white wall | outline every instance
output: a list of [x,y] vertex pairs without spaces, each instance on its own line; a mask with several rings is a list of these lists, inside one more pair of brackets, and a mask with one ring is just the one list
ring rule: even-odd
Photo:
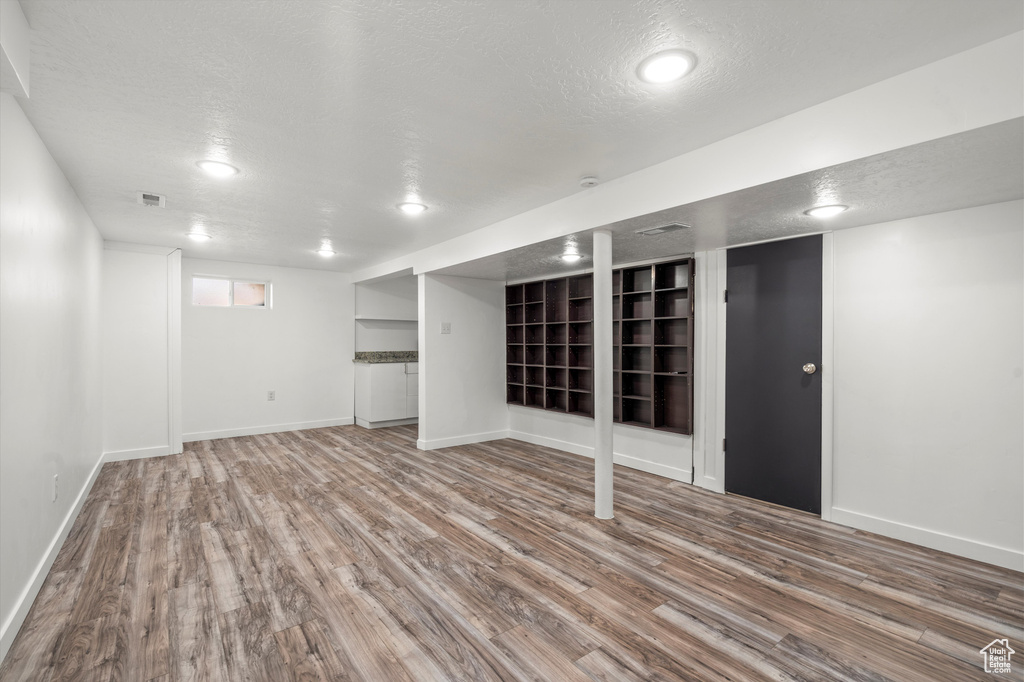
[[365,283],[358,283],[355,294],[357,317],[403,320],[416,320],[418,316],[418,282],[416,277],[410,274],[405,276]]
[[[692,479],[693,440],[691,436],[615,424],[613,428],[613,458],[615,463],[689,483]],[[594,457],[594,421],[588,418],[550,412],[533,408],[509,406],[509,437],[590,457]]]
[[[353,423],[354,289],[349,274],[197,259],[182,260],[182,377],[184,437],[186,441]],[[273,307],[266,309],[199,307],[191,304],[193,274],[271,282]],[[267,401],[267,391],[276,391],[276,401]]]
[[[505,323],[503,282],[446,276],[421,275],[419,291],[420,347],[419,382],[419,448],[431,449],[506,437],[508,428],[508,414],[505,403]],[[451,334],[440,335],[441,322],[451,322]]]
[[180,397],[173,396],[173,355],[180,350],[180,330],[172,322],[175,303],[180,307],[180,290],[173,286],[180,278],[180,251],[163,248],[118,244],[107,244],[103,254],[102,345],[103,367],[103,445],[106,461],[164,455],[179,451],[173,432],[172,409],[180,409]]
[[377,351],[418,351],[418,324],[414,321],[374,320],[356,320],[355,327],[355,348],[356,352]]
[[1024,570],[1024,390],[1021,385],[1024,359],[1024,275],[1021,201],[1016,201],[835,232],[834,521]]
[[[0,97],[0,262],[0,514],[0,659],[7,652],[90,487],[101,464],[100,320],[102,239],[71,187],[14,98],[5,93]],[[53,476],[59,474],[58,499],[51,503]]]
[[407,275],[402,277],[357,284],[355,292],[356,305],[355,348],[356,352],[371,351],[416,351],[418,347],[418,282],[415,276]]

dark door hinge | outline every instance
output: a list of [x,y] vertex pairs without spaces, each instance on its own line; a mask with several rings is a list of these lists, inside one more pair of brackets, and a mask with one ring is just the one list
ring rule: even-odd
[[727,289],[723,291],[723,302],[726,303],[728,302],[728,291]]
[[723,439],[722,448],[723,452],[726,451],[726,445],[727,441],[724,437]]

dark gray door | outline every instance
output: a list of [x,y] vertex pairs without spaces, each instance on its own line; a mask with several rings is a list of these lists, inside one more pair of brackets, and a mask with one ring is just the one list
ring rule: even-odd
[[725,491],[820,514],[821,470],[821,361],[822,239],[819,235],[732,249],[727,252],[726,425]]

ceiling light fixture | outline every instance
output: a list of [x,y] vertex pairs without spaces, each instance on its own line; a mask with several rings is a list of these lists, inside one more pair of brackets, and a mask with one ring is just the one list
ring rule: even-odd
[[229,177],[239,173],[239,169],[226,163],[211,160],[198,161],[196,165],[209,175],[221,178]]
[[562,260],[569,263],[573,263],[578,261],[583,257],[578,253],[570,252],[566,252],[561,256]]
[[187,234],[190,239],[201,242],[204,241],[208,241],[212,239],[210,235],[200,232],[194,231]]
[[643,82],[658,84],[669,83],[680,79],[692,71],[696,64],[696,58],[691,52],[676,49],[659,52],[644,59],[637,68],[637,75]]
[[318,254],[323,257],[333,257],[336,253],[329,245],[325,245],[320,247],[317,251]]
[[849,209],[849,207],[845,205],[828,205],[811,208],[803,212],[809,216],[819,218],[827,218],[832,217]]
[[427,210],[427,206],[423,204],[414,202],[404,202],[397,205],[397,208],[407,215],[417,215]]

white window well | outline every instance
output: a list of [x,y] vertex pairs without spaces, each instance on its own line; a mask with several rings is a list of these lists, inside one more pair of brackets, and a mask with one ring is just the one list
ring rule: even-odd
[[260,308],[269,308],[269,301],[270,283],[246,281],[204,276],[196,276],[192,277],[193,289],[192,304],[199,306]]

